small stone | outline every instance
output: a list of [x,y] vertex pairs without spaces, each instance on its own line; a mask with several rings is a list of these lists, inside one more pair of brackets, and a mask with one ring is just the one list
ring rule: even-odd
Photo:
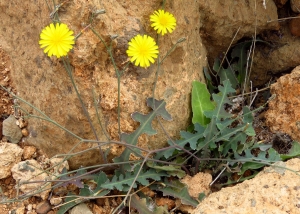
[[26,137],[30,134],[29,133],[27,129],[25,128],[24,127],[21,131],[23,136]]
[[23,150],[23,159],[26,160],[31,159],[34,155],[36,152],[36,148],[33,146],[25,146]]
[[51,206],[49,202],[46,200],[44,201],[43,201],[38,204],[37,204],[36,208],[36,212],[39,214],[45,214],[49,211],[51,210]]
[[55,206],[61,203],[62,202],[62,198],[58,197],[52,197],[50,200],[50,204],[54,206]]
[[18,208],[17,209],[15,212],[17,214],[24,214],[25,212],[25,206],[22,206]]
[[70,214],[93,214],[86,204],[84,203],[82,203],[78,205],[73,208],[69,213]]
[[21,129],[16,125],[16,118],[12,115],[11,114],[8,118],[3,121],[3,128],[2,132],[4,136],[6,136],[8,140],[12,143],[18,143],[22,137]]
[[28,124],[28,122],[23,120],[21,117],[19,120],[18,118],[18,123],[17,124],[21,129],[26,127]]
[[33,207],[32,204],[28,204],[27,209],[29,211],[31,211]]
[[36,211],[32,210],[28,211],[27,210],[26,214],[37,214]]

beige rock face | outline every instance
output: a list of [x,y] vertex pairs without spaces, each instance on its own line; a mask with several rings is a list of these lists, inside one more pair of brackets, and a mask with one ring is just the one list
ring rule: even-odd
[[280,132],[289,134],[294,140],[300,140],[300,102],[299,98],[300,90],[300,84],[299,80],[300,76],[300,65],[293,70],[291,74],[284,75],[278,79],[278,81],[271,86],[271,91],[272,95],[277,96],[269,102],[269,108],[266,114],[266,122],[273,132]]
[[[237,214],[244,213],[242,214],[265,213],[288,213],[295,214],[300,213],[300,195],[299,191],[300,183],[299,175],[297,175],[293,172],[276,167],[267,167],[254,178],[246,181],[233,187],[228,187],[210,195],[201,202],[193,213],[196,214],[202,213],[203,214],[212,214],[210,213],[219,214]],[[300,159],[293,159],[285,162],[285,167],[296,171],[300,170]]]
[[[82,138],[95,139],[62,63],[56,59],[47,57],[39,47],[38,42],[41,29],[50,23],[49,16],[50,12],[44,0],[32,1],[26,0],[21,3],[17,1],[0,1],[0,9],[1,39],[0,44],[10,56],[12,61],[12,69],[11,74],[16,89],[20,96],[41,110],[54,120]],[[173,118],[172,122],[162,122],[171,136],[177,136],[180,130],[185,129],[189,123],[191,111],[190,104],[191,82],[195,80],[203,80],[202,69],[206,62],[206,52],[199,36],[200,18],[198,1],[192,1],[188,4],[183,1],[167,1],[165,8],[177,18],[177,27],[173,33],[160,37],[160,52],[163,57],[176,41],[184,36],[187,40],[179,45],[166,59],[160,69],[155,95],[156,99],[164,99],[167,104],[167,109]],[[156,33],[150,28],[149,17],[154,11],[161,8],[161,1],[134,1],[112,0],[104,1],[90,0],[92,1],[76,0],[65,3],[60,10],[60,20],[68,25],[75,33],[79,33],[87,24],[89,20],[90,12],[97,9],[105,9],[106,13],[95,18],[93,27],[109,45],[111,35],[120,35],[113,43],[116,62],[117,66],[123,66],[127,59],[126,51],[128,41],[137,34],[148,34],[155,37]],[[117,125],[117,80],[113,66],[105,50],[104,46],[92,32],[87,30],[77,41],[73,51],[70,55],[70,60],[74,70],[74,77],[96,130],[99,140],[107,140],[97,123],[97,118],[93,107],[92,86],[95,91],[97,101],[100,97],[100,117],[112,139],[119,139]],[[124,74],[121,81],[121,126],[122,132],[132,132],[139,124],[133,121],[130,116],[136,110],[147,114],[146,98],[152,96],[156,67],[152,66],[147,70],[131,66]],[[56,154],[67,153],[78,141],[68,134],[47,122],[30,118],[28,127],[29,135],[26,140],[31,144],[45,151],[50,157]],[[70,164],[71,168],[102,162],[98,151],[94,150],[71,159]],[[163,147],[166,143],[166,137],[160,130],[158,135],[152,137],[144,136],[140,142],[140,146],[152,148]],[[74,152],[89,148],[94,145],[86,143],[80,145]],[[29,107],[22,106],[31,111]]]
[[274,1],[266,1],[266,10],[264,7],[262,1],[244,1],[240,0],[236,1],[232,0],[216,1],[199,0],[200,8],[202,23],[200,30],[201,36],[207,49],[209,58],[213,59],[227,50],[237,31],[238,31],[233,43],[244,37],[252,38],[255,34],[256,29],[256,35],[266,30],[278,30],[279,26],[277,21],[268,23],[267,21],[278,19],[277,10]]
[[7,143],[0,143],[0,179],[6,178],[7,177],[11,175],[11,168],[17,163],[21,161],[21,159],[23,151],[17,144]]

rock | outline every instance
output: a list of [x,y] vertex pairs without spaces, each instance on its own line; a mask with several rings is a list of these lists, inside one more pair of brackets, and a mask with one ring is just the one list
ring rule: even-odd
[[[203,39],[204,43],[207,48],[208,55],[211,60],[208,60],[211,62],[221,54],[225,53],[234,38],[233,44],[244,37],[253,38],[256,29],[256,34],[259,34],[264,31],[269,30],[279,30],[278,21],[268,22],[269,20],[278,20],[277,9],[274,1],[266,1],[266,10],[264,7],[262,1],[258,2],[254,1],[235,1],[231,0],[215,1],[199,0],[201,20],[202,20],[200,31],[200,34]],[[239,30],[236,36],[235,35],[238,29]]]
[[270,41],[270,45],[266,45],[256,48],[255,51],[254,58],[251,71],[252,71],[250,79],[254,81],[254,86],[266,84],[271,80],[273,80],[274,75],[280,73],[284,71],[289,71],[296,66],[300,65],[300,49],[298,48],[300,45],[300,40],[295,38],[291,33],[289,27],[287,23],[282,23],[281,27],[280,32],[270,32],[264,39],[266,42]]
[[21,161],[21,159],[23,151],[18,145],[9,143],[0,143],[0,179],[6,178],[11,175],[11,168],[17,163]]
[[15,211],[16,214],[24,214],[25,212],[25,206],[23,205],[20,206],[22,207],[18,207]]
[[84,203],[82,203],[78,205],[73,208],[69,211],[69,214],[93,214],[86,204]]
[[62,198],[60,197],[51,197],[50,202],[51,205],[56,206],[62,202]]
[[188,175],[187,175],[180,181],[183,183],[187,185],[188,187],[188,191],[190,195],[191,196],[198,199],[199,193],[205,193],[205,195],[208,195],[210,191],[210,186],[209,186],[212,181],[212,176],[210,175],[212,174],[199,172],[200,173],[198,173],[192,177]]
[[[39,47],[38,42],[41,29],[50,23],[47,3],[40,0],[37,4],[29,0],[24,0],[22,4],[24,13],[20,13],[20,6],[14,2],[0,2],[1,11],[0,18],[0,33],[1,39],[0,44],[12,59],[11,78],[18,93],[22,98],[31,103],[54,120],[80,137],[88,139],[96,139],[83,112],[75,92],[61,61],[54,58],[48,58]],[[167,1],[165,7],[169,12],[173,13],[177,20],[177,27],[173,33],[160,37],[160,51],[162,57],[182,36],[188,39],[179,45],[166,59],[161,66],[157,85],[155,97],[166,101],[167,109],[173,118],[172,122],[161,121],[171,137],[179,137],[179,131],[185,129],[190,122],[191,109],[190,104],[191,84],[194,79],[204,81],[202,70],[206,63],[206,51],[199,36],[200,18],[198,1],[192,1],[188,5],[183,1]],[[98,33],[109,43],[111,35],[120,35],[113,43],[115,57],[117,66],[122,66],[127,59],[126,51],[128,41],[137,34],[148,34],[156,38],[156,34],[150,26],[149,17],[153,12],[161,7],[161,1],[128,1],[118,0],[114,1],[80,0],[68,2],[59,9],[61,20],[69,26],[75,33],[79,33],[89,21],[91,8],[106,10],[106,14],[98,15],[93,26]],[[88,30],[77,40],[74,49],[70,54],[70,58],[76,83],[82,96],[98,135],[99,140],[106,140],[105,136],[97,122],[97,118],[93,104],[92,88],[94,88],[97,101],[100,97],[100,116],[103,124],[107,124],[107,130],[113,140],[118,140],[117,109],[117,79],[111,62],[104,46],[94,34]],[[121,132],[133,132],[139,124],[131,119],[131,114],[136,111],[146,113],[150,111],[146,104],[146,98],[151,97],[156,68],[154,65],[146,70],[130,65],[128,70],[124,74],[121,81]],[[60,154],[69,152],[78,141],[62,130],[47,122],[29,117],[27,142],[46,152],[49,157]],[[158,130],[158,134],[152,137],[147,136],[140,138],[139,145],[145,148],[161,148],[167,144],[167,138],[156,121],[153,125]],[[97,150],[93,150],[70,159],[69,165],[73,168],[103,162]],[[95,145],[91,143],[84,143],[77,147],[73,152],[82,151]],[[110,158],[121,153],[119,149]]]
[[52,166],[54,170],[53,170],[56,175],[57,173],[57,175],[61,173],[65,167],[68,171],[69,170],[69,166],[68,161],[67,161],[62,158],[52,158],[51,160],[50,158],[50,162],[51,168]]
[[40,188],[44,188],[45,190],[39,193],[33,194],[36,196],[40,197],[44,200],[46,200],[51,190],[51,183],[43,183],[39,182],[35,183],[26,183],[24,182],[31,181],[31,182],[38,181],[43,181],[47,179],[48,179],[48,175],[44,172],[43,172],[42,168],[39,163],[35,160],[27,160],[14,165],[11,170],[13,178],[17,181],[19,181],[20,186],[20,190],[24,193],[26,193],[39,190]]
[[38,204],[37,203],[36,212],[39,214],[45,214],[49,211],[51,210],[51,206],[49,202],[46,200],[43,201]]
[[7,137],[8,140],[12,143],[17,143],[21,140],[22,136],[22,134],[21,130],[16,123],[17,122],[16,118],[12,115],[11,114],[8,118],[3,121],[3,127],[2,134]]
[[[202,213],[202,214],[221,213],[241,213],[245,214],[260,213],[299,213],[300,209],[299,193],[300,183],[299,175],[289,170],[284,169],[284,173],[282,173],[282,168],[267,167],[266,168],[253,178],[253,179],[245,181],[232,187],[227,187],[222,189],[218,192],[213,193],[204,199],[193,212],[193,214],[197,214]],[[300,170],[300,159],[292,159],[284,163],[286,168],[298,171]]]
[[294,12],[296,13],[300,13],[300,1],[298,0],[290,0],[291,8],[293,11]]
[[271,93],[276,97],[269,102],[269,108],[265,115],[266,123],[270,128],[272,132],[279,132],[286,133],[292,137],[292,139],[299,141],[300,139],[300,99],[299,101],[300,84],[299,80],[300,76],[300,65],[293,70],[291,74],[284,75],[277,80],[277,82],[271,85]]
[[26,160],[30,159],[34,156],[36,156],[36,148],[33,146],[24,146],[23,159]]

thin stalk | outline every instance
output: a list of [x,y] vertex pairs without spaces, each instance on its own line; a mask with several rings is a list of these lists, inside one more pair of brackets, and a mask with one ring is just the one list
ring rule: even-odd
[[[82,108],[86,117],[87,118],[91,128],[95,136],[96,140],[98,140],[98,137],[95,129],[93,125],[88,112],[82,100],[76,85],[72,74],[72,70],[70,66],[70,61],[69,63],[68,58],[63,58],[62,60],[66,70],[70,78],[72,84],[74,88],[81,105]],[[104,154],[100,144],[99,145],[99,150],[101,157],[102,157],[104,162],[107,163],[107,160],[105,155]]]
[[100,119],[100,115],[99,115],[96,99],[96,97],[95,92],[93,87],[92,89],[93,96],[94,102],[94,107],[96,111],[97,119],[101,129],[105,136],[108,141],[109,141],[111,140],[109,136],[105,130]]

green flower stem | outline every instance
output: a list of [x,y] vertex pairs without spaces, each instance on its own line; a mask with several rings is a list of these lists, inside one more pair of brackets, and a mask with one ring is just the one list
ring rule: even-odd
[[[85,115],[87,118],[93,132],[95,136],[96,140],[98,140],[98,137],[95,129],[93,125],[88,112],[82,100],[77,88],[72,74],[72,70],[70,66],[70,63],[67,57],[63,57],[62,60],[65,67],[65,69],[66,69],[71,81],[76,93],[78,98],[80,102]],[[100,144],[99,145],[99,150],[100,154],[103,159],[104,162],[107,163],[107,160],[104,154]]]
[[96,95],[93,87],[92,89],[93,96],[94,102],[94,107],[96,111],[97,119],[101,129],[105,136],[108,141],[109,141],[111,140],[109,136],[105,130],[100,119],[100,116],[98,110],[96,99]]

